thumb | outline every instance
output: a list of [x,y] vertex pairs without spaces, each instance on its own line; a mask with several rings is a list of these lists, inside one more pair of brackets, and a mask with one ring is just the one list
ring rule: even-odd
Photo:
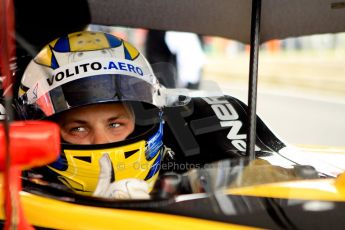
[[95,196],[102,196],[107,190],[111,182],[112,175],[113,171],[112,163],[108,154],[109,153],[105,153],[100,159],[99,162],[100,170],[98,182],[95,190],[93,194]]

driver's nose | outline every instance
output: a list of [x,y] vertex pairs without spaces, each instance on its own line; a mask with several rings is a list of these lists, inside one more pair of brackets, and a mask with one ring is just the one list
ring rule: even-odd
[[110,143],[112,140],[108,134],[107,134],[106,130],[99,128],[98,129],[94,129],[93,138],[91,145],[92,144],[103,144]]

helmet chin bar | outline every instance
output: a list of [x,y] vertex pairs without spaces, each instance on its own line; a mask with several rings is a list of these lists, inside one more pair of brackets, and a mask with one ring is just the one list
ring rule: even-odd
[[148,158],[146,152],[146,141],[143,140],[123,146],[114,147],[110,147],[106,149],[63,149],[66,159],[67,168],[60,170],[56,167],[48,166],[50,170],[54,171],[61,182],[73,190],[77,193],[87,195],[92,195],[101,176],[100,159],[104,154],[108,154],[112,164],[113,180],[110,182],[118,181],[129,178],[134,178],[147,181],[150,185],[151,190],[158,174],[158,170],[154,172],[152,170],[160,164],[162,152],[161,148],[157,150],[152,158]]
[[104,155],[108,155],[111,162],[111,172],[112,177],[110,183],[121,180],[133,178],[146,181],[149,186],[149,190],[151,190],[158,176],[163,155],[163,144],[162,140],[163,130],[163,124],[161,121],[156,125],[151,125],[150,130],[123,141],[105,144],[87,145],[62,144],[62,153],[59,160],[47,166],[55,175],[58,180],[69,188],[79,194],[92,195],[100,179],[102,168],[101,159]]

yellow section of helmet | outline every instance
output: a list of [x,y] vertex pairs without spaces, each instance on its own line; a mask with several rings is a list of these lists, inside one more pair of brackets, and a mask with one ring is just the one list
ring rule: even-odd
[[68,35],[69,40],[70,50],[72,52],[79,51],[98,50],[106,48],[110,48],[110,45],[104,33],[100,33],[94,32],[84,31],[86,32],[80,32],[72,33]]
[[[105,33],[99,32],[83,31],[68,34],[68,40],[69,50],[65,52],[89,51],[100,50],[104,49],[115,48],[111,46],[107,38]],[[35,62],[42,65],[50,67],[52,66],[53,51],[56,44],[61,38],[57,38],[44,47],[35,58]],[[126,42],[126,47],[130,54],[133,59],[140,54],[133,46]],[[119,44],[123,44],[123,40],[112,35],[111,35],[119,40]]]
[[26,93],[22,88],[19,88],[18,95],[20,97]]
[[[66,156],[68,168],[64,171],[58,170],[49,166],[48,167],[59,175],[60,181],[73,190],[78,193],[91,196],[96,187],[99,179],[100,169],[99,160],[104,154],[108,154],[113,166],[114,176],[115,181],[117,181],[128,178],[145,179],[153,164],[161,152],[160,150],[155,157],[148,161],[145,155],[145,149],[146,141],[142,140],[129,145],[97,150],[63,150]],[[151,190],[158,175],[158,171],[154,176],[147,180]]]
[[34,60],[35,60],[35,62],[45,66],[52,66],[52,55],[53,57],[52,48],[56,43],[59,39],[55,39],[55,40],[51,42],[42,49],[37,55]]
[[140,54],[138,50],[129,43],[125,41],[124,40],[124,45],[127,50],[129,53],[132,59],[132,60],[136,59],[139,55]]

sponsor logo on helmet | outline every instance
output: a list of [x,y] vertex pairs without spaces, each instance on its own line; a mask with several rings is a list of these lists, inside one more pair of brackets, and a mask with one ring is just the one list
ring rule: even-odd
[[94,59],[77,62],[57,68],[52,73],[47,70],[46,72],[50,77],[43,79],[37,80],[39,81],[35,83],[35,87],[31,87],[27,92],[26,95],[29,103],[33,103],[39,98],[46,93],[60,86],[72,81],[84,78],[100,75],[122,75],[129,76],[140,79],[147,82],[152,85],[158,84],[155,80],[154,76],[150,68],[140,66],[129,60],[118,60],[115,58],[103,58],[96,61]]
[[[143,76],[144,72],[142,68],[138,66],[128,63],[121,61],[114,61],[110,61],[102,62],[94,61],[96,62],[89,62],[77,63],[71,66],[59,68],[55,70],[53,76],[47,79],[48,85],[51,86],[56,82],[61,82],[68,78],[80,78],[85,77],[85,74],[92,73],[92,75],[113,73],[114,74],[128,74],[136,76]],[[98,71],[101,72],[103,73],[98,73]]]

